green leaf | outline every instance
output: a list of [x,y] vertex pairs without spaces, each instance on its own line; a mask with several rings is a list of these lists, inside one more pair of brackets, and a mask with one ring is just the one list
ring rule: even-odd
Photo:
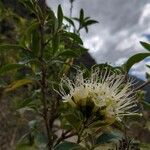
[[96,128],[103,127],[108,125],[108,122],[103,121],[99,120],[97,121],[96,121],[92,123],[87,127],[92,128]]
[[142,101],[143,106],[148,109],[150,110],[150,103],[145,101]]
[[84,20],[85,21],[89,20],[91,18],[89,17],[85,17]]
[[113,142],[114,140],[118,140],[121,139],[121,136],[115,133],[111,132],[106,132],[104,133],[97,138],[96,143],[97,144],[103,144]]
[[150,44],[145,42],[140,41],[141,45],[147,50],[150,51]]
[[2,66],[0,69],[0,75],[2,75],[8,72],[13,70],[22,68],[23,67],[27,67],[25,65],[21,64],[9,64]]
[[149,80],[150,80],[150,74],[148,73],[146,73],[146,79]]
[[140,150],[150,150],[150,144],[148,143],[140,143]]
[[20,41],[21,45],[29,47],[30,50],[31,48],[32,55],[33,57],[38,56],[39,51],[40,47],[40,41],[39,26],[39,22],[38,22],[34,20],[30,23],[30,24],[26,31],[25,32],[21,40]]
[[76,131],[80,130],[80,128],[83,123],[83,118],[82,114],[78,111],[77,110],[73,110],[69,112],[67,111],[63,116],[63,118],[67,119],[66,120],[70,125],[71,126],[76,130],[78,130]]
[[23,99],[22,101],[18,100],[14,100],[13,103],[13,105],[15,109],[20,111],[20,109],[29,107],[33,100],[34,99],[27,98],[29,99]]
[[27,144],[19,144],[21,145],[17,146],[16,150],[37,150],[37,147],[35,145],[31,146]]
[[78,22],[80,22],[79,18],[75,17],[71,18]]
[[37,133],[35,136],[35,144],[40,148],[41,146],[41,150],[44,146],[45,150],[47,145],[48,140],[45,134],[43,133]]
[[88,51],[88,49],[81,46],[79,47],[80,53],[81,55]]
[[34,6],[33,1],[25,0],[19,0],[31,13],[35,13],[35,4]]
[[60,56],[65,56],[70,58],[71,57],[78,57],[78,56],[75,52],[70,50],[66,50],[66,51],[61,52],[57,55]]
[[89,30],[87,26],[85,28],[86,33],[88,33]]
[[150,56],[150,53],[140,53],[136,54],[129,58],[125,64],[123,66],[127,72],[130,70],[133,65],[145,59],[145,58]]
[[36,55],[37,57],[40,49],[40,37],[38,31],[35,30],[32,34],[32,38],[31,41],[32,39],[31,47],[32,53],[35,58]]
[[31,32],[36,30],[39,26],[39,22],[35,21],[33,21],[33,23],[32,21],[30,25],[27,29],[26,33],[27,37],[30,33],[31,35]]
[[3,44],[1,45],[0,46],[0,53],[1,51],[12,50],[25,50],[25,48],[19,45],[11,44]]
[[57,15],[58,19],[58,27],[61,28],[63,21],[63,12],[60,4],[58,7]]
[[98,21],[94,20],[86,20],[88,21],[84,22],[82,26],[84,27],[87,26],[98,23]]
[[84,10],[82,8],[80,11],[80,15],[79,19],[82,25],[84,18]]
[[53,53],[54,53],[58,50],[60,41],[60,38],[58,34],[57,33],[53,36],[52,43]]
[[75,115],[70,113],[71,114],[68,114],[64,115],[65,118],[74,129],[78,130],[80,127],[82,123],[82,121],[78,119]]
[[150,69],[150,65],[146,65],[149,69]]
[[66,21],[74,27],[75,27],[75,25],[73,21],[69,18],[65,16],[66,17],[64,17]]
[[86,150],[86,149],[78,144],[71,142],[64,142],[56,146],[54,150]]
[[9,85],[8,86],[5,90],[5,92],[9,92],[15,90],[20,87],[22,86],[33,82],[33,80],[29,79],[23,79],[15,81]]
[[74,33],[69,32],[65,32],[64,35],[65,36],[69,37],[75,41],[76,42],[82,45],[83,45],[83,42],[79,35],[78,35]]

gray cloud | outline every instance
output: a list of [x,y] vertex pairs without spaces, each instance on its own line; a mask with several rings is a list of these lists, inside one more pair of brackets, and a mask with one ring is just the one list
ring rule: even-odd
[[109,31],[113,33],[115,33],[119,31],[120,30],[130,28],[128,27],[133,26],[138,23],[138,19],[140,16],[142,9],[142,7],[149,1],[145,0],[99,0],[91,1],[89,0],[87,3],[87,0],[82,0],[81,3],[80,7],[83,7],[88,14],[94,17],[99,18],[100,18],[101,22],[100,22],[102,26],[109,28]]
[[[82,7],[85,11],[86,15],[90,16],[95,19],[99,21],[100,23],[91,27],[89,34],[82,33],[82,38],[83,36],[85,46],[89,48],[91,55],[95,58],[98,63],[102,63],[106,62],[116,65],[122,63],[135,53],[144,51],[144,49],[140,46],[139,41],[142,40],[146,41],[147,39],[142,34],[150,34],[150,4],[149,0],[92,0],[94,1],[88,0],[76,0],[74,4],[74,15],[76,16]],[[55,9],[59,2],[62,5],[65,11],[65,15],[69,13],[69,6],[70,8],[69,0],[49,0],[50,5]],[[142,66],[145,63],[142,63],[133,69],[137,72],[139,71],[139,76],[143,77]]]

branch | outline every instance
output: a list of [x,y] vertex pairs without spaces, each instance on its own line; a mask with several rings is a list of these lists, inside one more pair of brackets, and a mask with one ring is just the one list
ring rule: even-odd
[[13,133],[10,144],[11,147],[14,147],[15,143],[15,141],[17,133],[17,127],[16,127],[13,132]]
[[46,5],[45,0],[39,0],[38,6],[39,4],[39,6],[42,10],[42,15],[43,15],[42,17],[38,17],[40,25],[39,32],[40,30],[40,40],[41,38],[40,45],[40,54],[39,61],[41,62],[40,66],[41,70],[41,77],[40,81],[41,91],[41,100],[43,107],[43,116],[42,114],[45,123],[46,129],[48,140],[48,149],[51,150],[52,144],[53,143],[52,138],[53,138],[52,135],[51,129],[49,121],[51,119],[48,112],[47,94],[47,83],[46,78],[47,72],[47,68],[44,58],[45,42],[44,38],[45,34],[44,30],[45,18],[45,11]]
[[[63,133],[62,131],[62,134],[60,138],[59,137],[54,147],[57,146],[60,142],[68,138],[69,138],[76,135],[76,133],[73,132],[69,134],[68,133],[70,132],[70,130]],[[67,135],[68,134],[68,135]]]

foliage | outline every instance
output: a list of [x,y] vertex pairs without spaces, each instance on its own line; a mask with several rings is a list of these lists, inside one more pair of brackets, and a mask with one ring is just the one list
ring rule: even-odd
[[[129,149],[134,146],[137,147],[150,147],[145,141],[140,139],[132,140],[132,137],[128,137],[132,131],[131,128],[140,120],[144,121],[143,126],[146,125],[146,128],[149,132],[149,119],[147,122],[148,115],[146,115],[142,118],[138,116],[126,117],[121,122],[116,120],[111,124],[109,124],[103,120],[103,115],[97,117],[97,114],[92,111],[87,118],[83,112],[82,108],[79,109],[73,108],[62,101],[60,96],[58,93],[60,86],[60,82],[65,75],[73,80],[77,70],[84,68],[84,75],[87,79],[91,74],[91,69],[87,69],[85,65],[79,66],[75,63],[75,59],[80,59],[83,54],[87,52],[87,48],[84,48],[80,33],[83,28],[88,33],[88,27],[98,22],[97,21],[85,16],[84,10],[82,8],[79,13],[79,17],[71,17],[64,16],[61,5],[58,6],[56,15],[51,9],[47,7],[44,0],[20,0],[20,5],[26,10],[27,14],[24,16],[17,13],[11,9],[6,9],[4,5],[0,1],[0,23],[6,22],[10,25],[5,32],[3,28],[0,33],[0,100],[8,99],[11,109],[15,118],[15,131],[12,137],[11,147],[17,150],[36,149],[44,150],[48,149],[61,150],[95,150],[100,148],[103,149],[107,149],[111,148],[116,149],[122,148]],[[101,64],[93,66],[92,69],[96,67],[106,70],[111,70],[111,73],[116,75],[125,74],[127,75],[132,66],[149,56],[150,44],[141,41],[141,45],[149,51],[146,53],[140,53],[135,55],[128,59],[124,66],[114,67],[107,64]],[[140,100],[141,104],[144,108],[143,115],[150,107],[148,102],[142,101],[143,97],[141,89],[133,89]],[[92,105],[91,103],[86,105],[85,112],[89,113],[88,108]],[[66,86],[64,91],[69,92]],[[119,93],[122,87],[119,85]],[[136,140],[140,140],[137,145]],[[65,24],[66,21],[69,25],[69,26]],[[69,31],[73,28],[73,32]],[[74,1],[70,1],[72,4]]]

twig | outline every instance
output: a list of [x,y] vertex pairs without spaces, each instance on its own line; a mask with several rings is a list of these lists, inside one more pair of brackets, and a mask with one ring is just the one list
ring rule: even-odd
[[14,130],[11,141],[10,142],[10,146],[13,147],[15,142],[17,130],[17,126]]
[[[75,136],[77,134],[72,132],[72,133],[69,134],[68,133],[70,132],[70,130],[67,131],[65,132],[64,133],[62,132],[62,134],[61,137],[58,139],[57,142],[56,142],[54,147],[57,146],[62,141],[73,136]],[[68,135],[67,134],[68,134]]]
[[41,17],[38,17],[40,24],[40,29],[39,27],[40,35],[40,40],[41,38],[40,45],[40,55],[39,60],[41,63],[41,81],[40,79],[41,93],[42,96],[41,101],[42,103],[44,108],[43,109],[43,116],[42,114],[45,123],[47,136],[48,136],[48,149],[51,150],[52,146],[52,134],[49,121],[51,119],[48,112],[48,105],[46,96],[47,94],[47,84],[46,80],[47,68],[46,64],[44,60],[44,52],[45,46],[44,35],[45,37],[44,29],[45,19],[45,15],[46,5],[45,0],[40,0],[39,2],[39,6],[40,6],[42,10],[43,15],[42,19]]

